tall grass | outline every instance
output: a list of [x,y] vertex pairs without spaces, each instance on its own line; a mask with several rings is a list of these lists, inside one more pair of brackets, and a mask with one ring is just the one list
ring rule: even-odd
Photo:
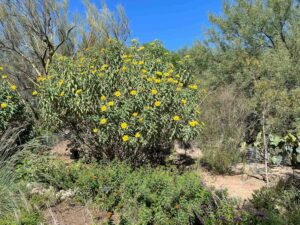
[[15,170],[16,164],[21,158],[21,152],[25,152],[32,149],[42,147],[39,139],[34,139],[24,144],[20,144],[20,139],[22,134],[26,129],[26,125],[21,126],[7,129],[0,137],[0,218],[10,217],[14,217],[15,221],[19,221],[22,212],[30,212],[32,209],[29,204],[24,193],[24,187],[17,182],[17,176]]

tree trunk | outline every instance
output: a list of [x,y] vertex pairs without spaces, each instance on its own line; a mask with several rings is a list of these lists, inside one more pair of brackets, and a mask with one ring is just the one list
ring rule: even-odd
[[265,110],[263,110],[262,117],[262,130],[264,150],[264,158],[265,170],[266,182],[267,186],[269,186],[269,182],[268,169],[268,147],[266,138],[265,123]]

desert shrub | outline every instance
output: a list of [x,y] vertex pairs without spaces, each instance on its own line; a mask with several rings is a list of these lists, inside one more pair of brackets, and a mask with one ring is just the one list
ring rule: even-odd
[[218,172],[223,173],[229,172],[232,165],[233,165],[241,160],[241,154],[239,147],[243,141],[246,128],[246,124],[245,120],[249,113],[249,108],[247,99],[238,91],[234,87],[229,86],[219,89],[207,95],[207,97],[202,106],[206,110],[203,110],[202,118],[205,122],[205,126],[199,140],[200,147],[203,152],[203,162],[212,169]]
[[49,77],[42,78],[39,88],[34,94],[39,95],[41,113],[46,123],[53,128],[69,129],[74,138],[84,146],[85,153],[98,159],[113,158],[138,160],[154,158],[161,154],[163,149],[168,149],[175,139],[187,142],[194,138],[199,132],[200,124],[197,120],[197,112],[196,101],[198,97],[197,84],[193,83],[189,70],[189,61],[188,57],[178,60],[174,57],[157,42],[151,43],[145,46],[141,46],[133,40],[133,45],[129,48],[111,39],[103,49],[88,49],[78,54],[75,58],[67,57],[57,57],[49,70]]
[[[157,167],[153,168],[148,166],[134,169],[127,164],[119,162],[83,164],[79,162],[71,164],[67,167],[59,161],[54,159],[40,158],[35,157],[31,160],[26,159],[18,169],[19,176],[24,180],[31,182],[39,182],[45,185],[51,185],[57,189],[61,189],[63,181],[65,184],[64,188],[76,190],[75,198],[83,203],[91,201],[100,207],[100,209],[118,215],[121,221],[120,224],[188,224],[189,219],[192,214],[192,207],[201,204],[209,204],[213,201],[211,193],[204,188],[201,184],[198,176],[192,172],[179,172],[176,168]],[[56,175],[60,171],[62,175]]]
[[16,90],[18,88],[14,84],[8,81],[7,77],[8,76],[3,73],[1,73],[1,69],[0,72],[0,136],[8,126],[13,122],[21,121],[20,120],[24,113],[24,106],[21,102],[20,98]]
[[[299,181],[291,180],[282,180],[276,185],[272,187],[265,187],[260,190],[256,191],[253,195],[253,199],[251,201],[255,210],[259,212],[260,216],[265,218],[265,222],[256,223],[259,224],[286,224],[295,225],[299,223],[300,215],[299,211],[300,202]],[[252,221],[255,223],[259,217],[256,216]]]

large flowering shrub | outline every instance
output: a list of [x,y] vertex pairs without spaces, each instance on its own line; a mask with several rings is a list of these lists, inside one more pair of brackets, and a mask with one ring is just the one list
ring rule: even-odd
[[17,92],[17,86],[8,80],[8,76],[3,72],[3,69],[0,65],[0,134],[14,121],[18,121],[24,112],[24,107],[21,101]]
[[168,148],[177,139],[186,142],[190,141],[199,133],[201,124],[197,119],[198,110],[196,106],[198,95],[198,85],[192,82],[192,78],[189,73],[188,56],[182,59],[178,59],[162,47],[160,43],[156,42],[141,46],[135,41],[131,47],[127,47],[111,39],[106,47],[99,50],[93,49],[85,50],[74,58],[62,57],[57,57],[53,63],[48,78],[39,78],[40,84],[39,89],[35,92],[40,98],[40,106],[43,117],[48,125],[69,130],[76,136],[76,140],[84,144],[86,152],[97,158],[109,158],[134,159],[146,157],[156,157],[164,149]]

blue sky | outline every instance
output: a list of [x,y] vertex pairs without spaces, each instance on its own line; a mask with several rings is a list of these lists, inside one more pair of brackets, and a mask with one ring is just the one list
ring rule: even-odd
[[[143,43],[158,39],[163,42],[166,47],[171,50],[176,50],[185,46],[190,46],[197,40],[203,40],[205,31],[210,25],[208,19],[208,13],[221,14],[222,10],[222,0],[105,0],[110,9],[114,9],[118,4],[122,4],[128,16],[132,33],[132,38],[136,38]],[[77,12],[84,13],[82,0],[71,0],[70,2],[71,10]],[[101,0],[92,0],[90,1],[99,5],[100,5]]]

